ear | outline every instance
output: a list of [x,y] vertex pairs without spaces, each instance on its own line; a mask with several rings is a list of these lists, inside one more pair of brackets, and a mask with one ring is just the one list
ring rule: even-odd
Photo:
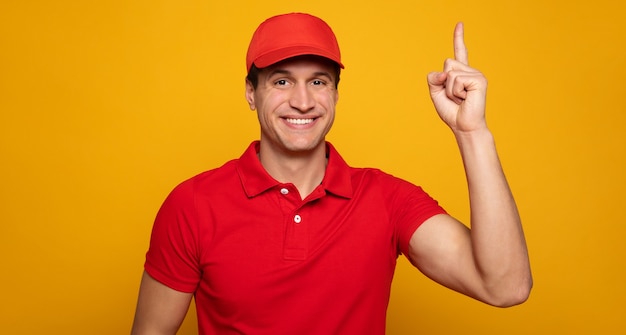
[[250,82],[250,81],[246,79],[245,82],[245,97],[249,105],[250,110],[256,110],[255,99],[254,94],[255,90],[253,86]]

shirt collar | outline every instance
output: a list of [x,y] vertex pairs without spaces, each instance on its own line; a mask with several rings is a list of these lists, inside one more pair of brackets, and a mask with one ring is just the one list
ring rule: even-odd
[[[260,141],[253,141],[239,159],[237,163],[237,172],[239,176],[245,192],[248,197],[254,197],[280,184],[279,182],[269,175],[260,162],[258,155],[260,145]],[[328,161],[324,178],[321,185],[325,191],[344,198],[351,198],[353,193],[351,178],[350,168],[332,145],[326,141],[326,146]]]

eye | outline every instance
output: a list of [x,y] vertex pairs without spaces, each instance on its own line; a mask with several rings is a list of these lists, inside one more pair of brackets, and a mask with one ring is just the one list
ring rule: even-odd
[[288,81],[284,79],[280,79],[280,80],[275,81],[275,85],[280,86],[284,86],[288,84]]
[[317,86],[324,85],[326,84],[325,81],[317,79],[312,81],[312,85]]

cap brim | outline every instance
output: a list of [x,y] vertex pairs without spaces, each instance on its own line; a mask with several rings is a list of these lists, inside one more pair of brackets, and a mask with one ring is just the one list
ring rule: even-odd
[[256,58],[253,62],[254,65],[259,68],[264,68],[293,57],[308,55],[318,56],[326,58],[338,64],[343,70],[344,66],[339,60],[339,57],[321,49],[310,46],[290,46],[292,47],[275,50],[267,53]]

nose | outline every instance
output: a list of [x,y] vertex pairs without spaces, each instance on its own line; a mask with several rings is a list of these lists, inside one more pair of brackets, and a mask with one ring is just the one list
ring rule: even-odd
[[311,92],[306,84],[296,84],[292,90],[290,98],[290,103],[291,107],[296,109],[303,113],[304,113],[314,108],[315,104],[314,94]]

